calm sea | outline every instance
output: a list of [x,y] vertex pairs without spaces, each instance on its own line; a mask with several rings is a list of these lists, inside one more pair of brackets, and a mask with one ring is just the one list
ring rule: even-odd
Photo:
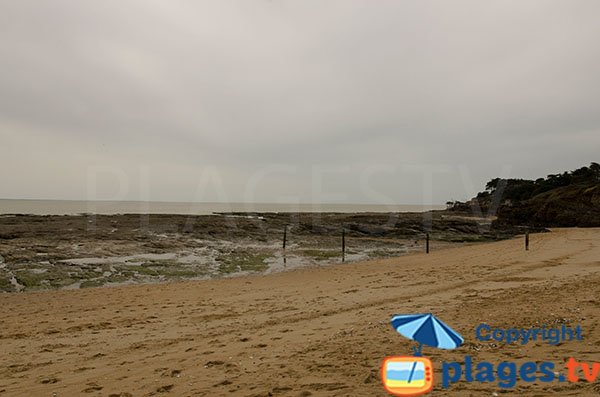
[[202,215],[217,212],[341,212],[345,213],[364,212],[418,212],[432,210],[444,209],[445,205],[382,205],[360,204],[290,204],[268,203],[203,203],[181,202],[148,202],[126,201],[93,201],[49,200],[26,200],[0,199],[0,214],[66,215],[87,213],[104,214],[113,214],[136,213]]

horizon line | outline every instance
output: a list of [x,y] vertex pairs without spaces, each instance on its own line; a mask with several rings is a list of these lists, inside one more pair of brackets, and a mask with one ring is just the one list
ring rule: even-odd
[[372,203],[350,202],[321,202],[317,203],[313,202],[267,202],[261,201],[257,202],[235,201],[176,201],[154,200],[117,200],[97,199],[93,200],[81,199],[60,199],[38,198],[8,198],[0,197],[0,200],[7,201],[52,201],[75,202],[90,202],[113,203],[158,203],[181,204],[233,204],[284,205],[307,205],[311,206],[318,205],[359,205],[390,206],[445,206],[447,203],[386,203]]

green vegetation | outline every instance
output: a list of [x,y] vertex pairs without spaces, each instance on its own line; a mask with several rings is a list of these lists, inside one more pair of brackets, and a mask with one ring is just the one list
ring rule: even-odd
[[476,198],[482,204],[489,204],[493,197],[500,195],[503,202],[509,201],[516,202],[527,200],[532,198],[538,195],[558,188],[575,185],[580,186],[588,186],[600,183],[600,164],[594,162],[588,167],[583,167],[570,172],[565,172],[561,174],[553,174],[549,175],[545,178],[539,178],[535,180],[517,179],[506,179],[496,178],[489,181],[486,185],[486,191],[478,193]]
[[447,203],[449,210],[460,211],[467,211],[475,209],[485,212],[497,210],[498,219],[495,225],[524,225],[538,227],[569,226],[600,226],[600,164],[593,162],[588,166],[579,168],[573,171],[549,175],[545,178],[539,178],[535,180],[494,178],[485,185],[486,190],[477,194],[475,198],[466,203],[452,201]]
[[11,282],[10,283],[10,278],[8,273],[3,271],[0,271],[0,292],[10,292],[14,291],[14,288]]
[[219,272],[226,274],[236,273],[242,271],[257,272],[267,270],[268,264],[264,262],[272,255],[265,252],[256,253],[246,252],[241,252],[239,253],[233,253],[221,256],[216,260],[219,262]]
[[162,262],[160,263],[154,262],[152,263],[144,264],[140,266],[132,266],[127,269],[141,275],[156,277],[178,278],[189,277],[195,277],[206,273],[200,269],[191,268],[178,263],[166,263]]
[[188,268],[176,268],[172,269],[169,269],[162,272],[161,275],[170,278],[188,278],[201,276],[205,274],[205,273]]
[[18,283],[22,285],[26,288],[30,289],[39,287],[44,284],[50,284],[52,277],[47,277],[50,275],[43,273],[34,273],[30,271],[26,270],[19,270],[15,272],[15,277]]
[[144,264],[140,266],[132,266],[130,267],[131,271],[135,272],[141,275],[152,276],[158,276],[161,274],[160,273],[156,268],[147,266],[148,265]]
[[[51,288],[62,288],[73,284],[80,283],[80,288],[96,287],[111,283],[120,283],[132,280],[139,280],[143,278],[170,279],[193,278],[208,275],[208,269],[180,263],[175,260],[152,260],[139,265],[130,264],[114,263],[91,267],[86,265],[80,266],[56,263],[51,265],[18,265],[13,270],[16,280],[27,290]],[[10,281],[9,273],[0,269],[0,291],[13,292],[14,288]],[[244,270],[263,270],[264,263],[256,263],[257,258],[250,258],[250,260],[240,264]]]
[[104,285],[104,284],[103,280],[99,279],[94,279],[96,280],[88,280],[84,281],[80,284],[80,288],[98,287]]
[[73,271],[68,271],[69,276],[74,279],[80,280],[84,280],[96,278],[101,276],[103,274],[102,273],[94,269],[89,269],[83,268],[85,269],[80,269]]

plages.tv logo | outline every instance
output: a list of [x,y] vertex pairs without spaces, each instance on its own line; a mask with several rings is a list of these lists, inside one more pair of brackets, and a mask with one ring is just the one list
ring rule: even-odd
[[453,349],[461,345],[464,341],[461,335],[431,314],[394,315],[390,321],[395,330],[403,336],[418,343],[418,346],[413,346],[413,356],[398,356],[386,357],[382,363],[381,370],[381,377],[384,387],[388,393],[398,396],[418,396],[432,391],[434,374],[431,361],[421,355],[422,345],[445,349]]

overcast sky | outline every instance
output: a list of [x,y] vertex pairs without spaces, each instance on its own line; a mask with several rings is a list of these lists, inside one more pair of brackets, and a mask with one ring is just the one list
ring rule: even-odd
[[254,201],[261,202],[436,203],[472,197],[490,178],[502,176],[534,178],[600,161],[600,1],[506,1],[241,0],[237,1],[115,0],[79,1],[0,0],[0,198],[109,199],[183,201]]

